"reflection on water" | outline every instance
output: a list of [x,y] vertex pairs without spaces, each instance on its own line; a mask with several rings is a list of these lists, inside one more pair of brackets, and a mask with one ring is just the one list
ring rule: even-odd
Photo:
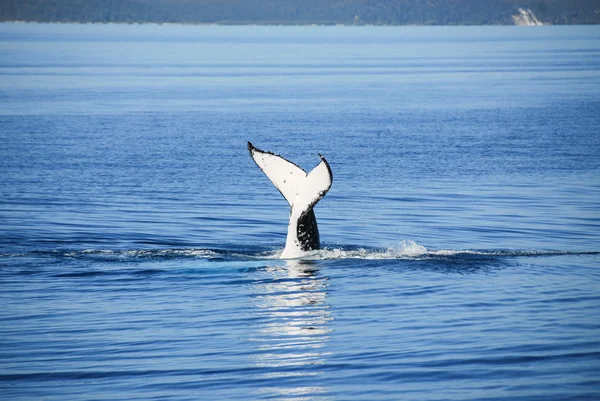
[[[325,400],[327,392],[325,388],[313,384],[318,383],[319,373],[312,368],[316,365],[322,364],[328,354],[323,350],[329,338],[331,315],[330,308],[327,302],[327,278],[320,275],[318,268],[312,261],[278,261],[265,269],[267,277],[255,283],[255,302],[261,321],[257,336],[252,339],[258,343],[256,365],[264,369],[263,379],[275,379],[260,391],[285,400]],[[276,378],[286,377],[285,387],[279,385]]]

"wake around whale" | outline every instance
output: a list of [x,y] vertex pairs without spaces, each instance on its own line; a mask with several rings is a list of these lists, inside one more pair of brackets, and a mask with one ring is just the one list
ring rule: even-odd
[[320,249],[320,238],[316,219],[313,208],[325,195],[332,185],[332,174],[330,166],[324,157],[319,154],[321,161],[313,170],[308,173],[295,164],[276,154],[258,149],[248,142],[248,149],[253,160],[277,188],[290,206],[290,216],[285,247],[280,258],[287,259],[300,257],[307,251]]

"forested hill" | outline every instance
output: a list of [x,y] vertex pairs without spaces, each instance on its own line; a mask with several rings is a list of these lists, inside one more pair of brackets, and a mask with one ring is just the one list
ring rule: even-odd
[[408,24],[425,25],[467,25],[512,24],[516,22],[513,16],[519,14],[519,9],[528,10],[542,23],[553,24],[600,24],[600,0],[595,0],[0,0],[0,21],[75,22],[168,23],[275,24],[355,24],[404,25]]

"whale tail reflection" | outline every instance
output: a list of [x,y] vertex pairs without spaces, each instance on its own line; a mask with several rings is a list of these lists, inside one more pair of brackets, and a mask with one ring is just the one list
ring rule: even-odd
[[[266,280],[261,280],[256,284],[255,305],[262,322],[255,339],[258,343],[256,365],[260,367],[269,368],[268,377],[297,376],[310,376],[312,381],[319,374],[306,367],[323,364],[328,354],[325,350],[331,330],[329,323],[332,319],[329,305],[327,303],[327,278],[320,275],[318,267],[309,261],[289,260],[266,268],[265,271],[271,278]],[[315,386],[290,389],[289,387],[281,388],[276,385],[269,386],[269,390],[278,394],[293,392],[294,396],[309,397],[313,400],[316,395],[322,395],[325,389]]]

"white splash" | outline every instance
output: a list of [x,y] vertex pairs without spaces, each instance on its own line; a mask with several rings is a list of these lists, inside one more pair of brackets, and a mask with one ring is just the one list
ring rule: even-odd
[[512,16],[513,22],[515,25],[526,26],[540,26],[544,24],[540,21],[539,21],[532,11],[529,9],[518,8],[518,14]]
[[[382,249],[374,249],[360,248],[356,249],[328,248],[306,252],[296,259],[309,260],[326,260],[349,259],[382,260],[408,258],[414,258],[424,255],[428,253],[427,249],[413,241],[409,240],[405,240],[394,246]],[[280,250],[269,257],[274,259],[280,257]]]
[[73,256],[85,255],[122,258],[141,258],[164,257],[187,257],[210,258],[217,255],[213,250],[203,249],[189,248],[191,249],[143,249],[121,250],[86,249],[86,250],[70,252],[65,254],[65,256]]
[[396,246],[389,249],[396,254],[402,256],[418,256],[427,253],[427,249],[423,246],[418,244],[411,240],[406,240],[402,241]]

